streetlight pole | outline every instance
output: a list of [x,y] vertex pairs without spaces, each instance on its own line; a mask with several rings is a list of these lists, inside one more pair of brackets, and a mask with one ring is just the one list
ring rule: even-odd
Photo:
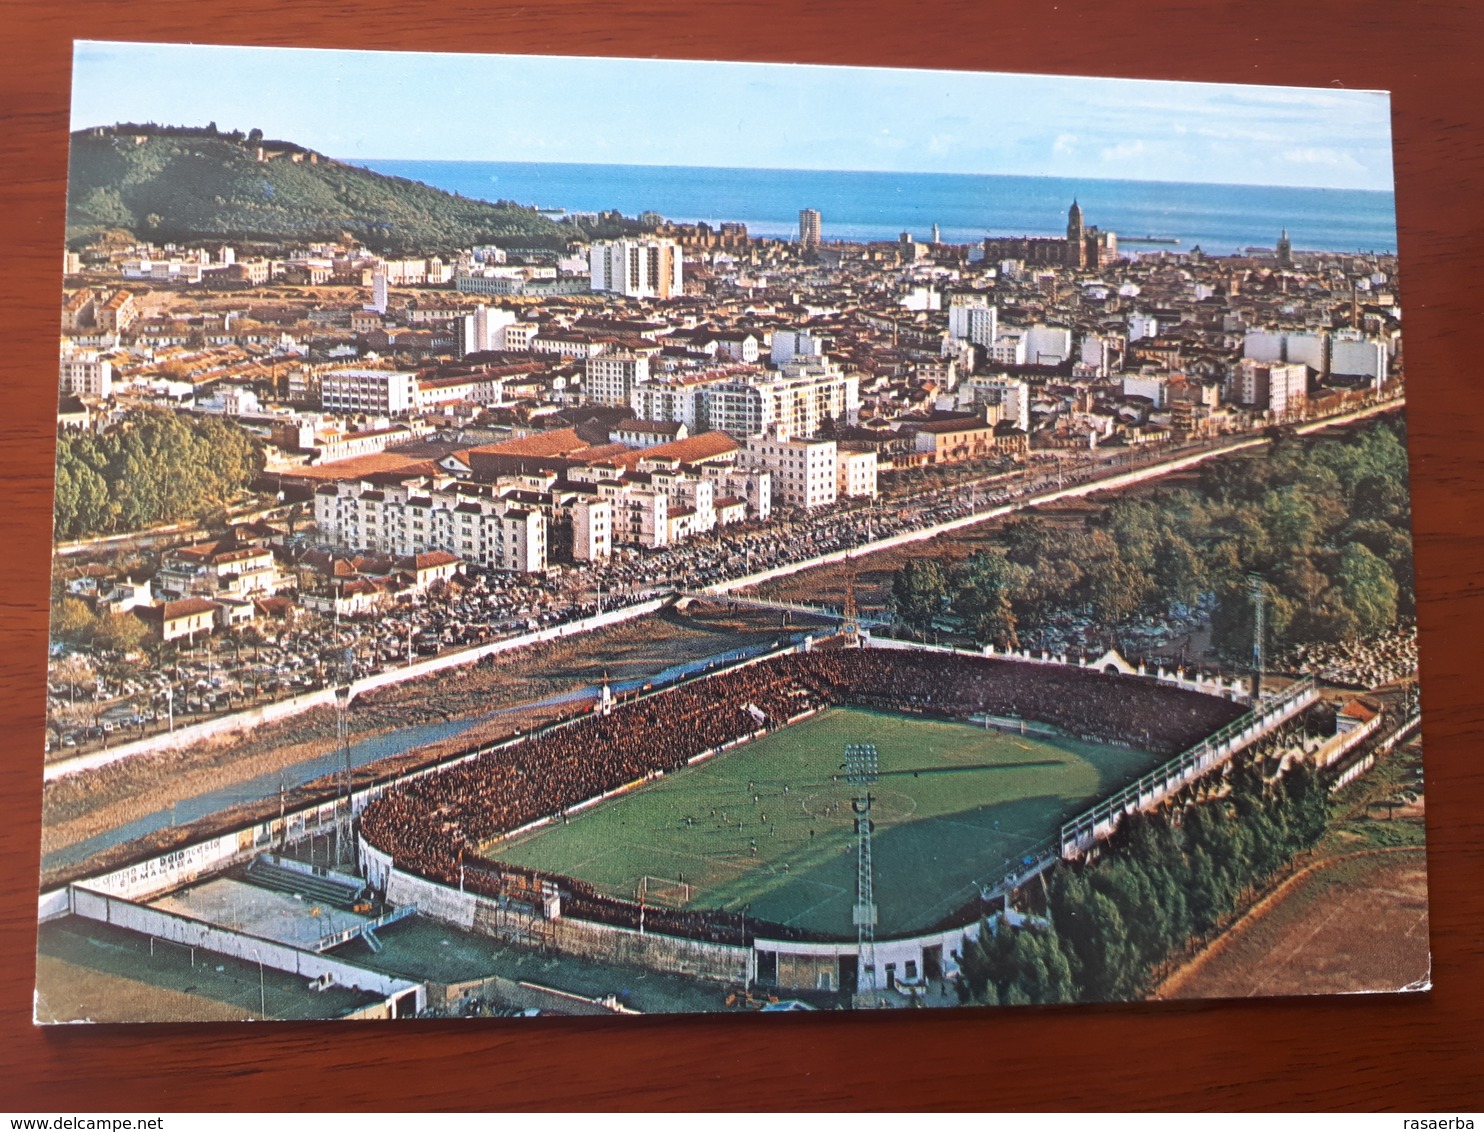
[[257,949],[253,948],[250,953],[257,959],[259,968],[260,978],[260,1015],[266,1020],[265,994],[263,964],[261,957]]

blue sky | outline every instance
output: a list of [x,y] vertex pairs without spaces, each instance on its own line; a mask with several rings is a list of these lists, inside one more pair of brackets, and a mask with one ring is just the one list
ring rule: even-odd
[[341,158],[537,161],[1007,174],[1391,190],[1392,184],[1389,95],[1332,88],[1267,87],[962,72],[760,64],[78,42],[74,55],[72,128],[133,120],[263,131]]

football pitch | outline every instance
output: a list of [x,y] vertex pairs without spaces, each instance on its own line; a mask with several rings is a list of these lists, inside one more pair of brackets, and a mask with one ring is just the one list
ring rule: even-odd
[[978,885],[998,880],[1029,849],[1055,834],[1064,819],[1158,765],[1158,755],[1064,738],[1002,733],[964,724],[845,707],[827,711],[546,827],[490,846],[487,855],[511,864],[581,878],[616,896],[637,899],[641,886],[655,904],[729,910],[846,938],[853,937],[856,865],[852,796],[841,769],[846,743],[874,743],[879,751],[880,779],[873,789],[875,888],[880,936],[923,930],[973,897]]

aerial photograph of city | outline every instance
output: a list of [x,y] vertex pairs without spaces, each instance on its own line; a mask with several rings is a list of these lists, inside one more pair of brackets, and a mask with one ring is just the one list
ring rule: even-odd
[[75,46],[60,362],[35,1011],[36,1023],[520,1017],[948,1008],[1428,990],[1430,968],[1416,626],[1389,98],[1384,92],[769,64],[77,42]]

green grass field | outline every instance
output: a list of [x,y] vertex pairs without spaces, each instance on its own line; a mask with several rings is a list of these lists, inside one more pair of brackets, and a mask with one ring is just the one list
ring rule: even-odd
[[[1157,755],[1066,739],[1011,735],[961,724],[837,707],[741,748],[678,772],[556,824],[489,847],[488,855],[510,863],[580,878],[616,895],[635,898],[644,876],[689,884],[689,907],[744,908],[764,919],[850,937],[856,871],[851,787],[838,778],[846,742],[871,742],[878,747],[882,777],[873,792],[875,883],[881,936],[921,930],[971,898],[977,885],[1001,878],[1009,862],[1057,831],[1062,820],[1159,764]],[[648,897],[656,903],[682,904],[683,890],[650,880]]]

